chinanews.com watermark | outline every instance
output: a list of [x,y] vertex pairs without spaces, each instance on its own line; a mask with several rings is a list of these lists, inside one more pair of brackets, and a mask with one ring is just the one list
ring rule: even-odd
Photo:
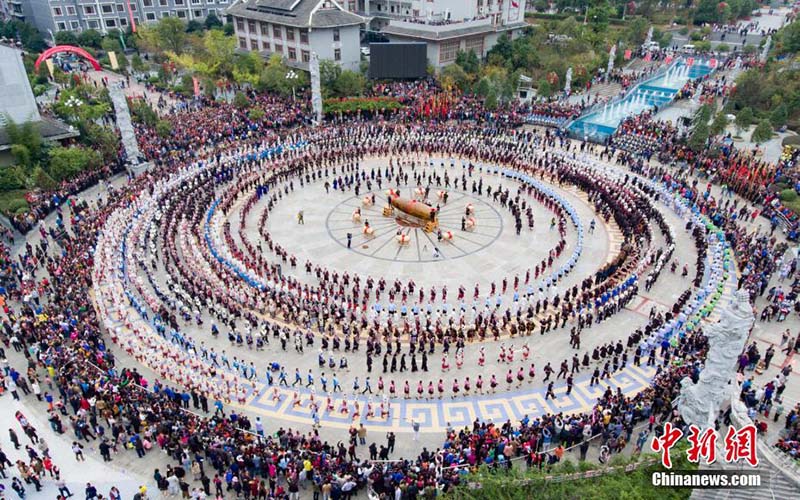
[[756,488],[761,486],[761,476],[758,472],[736,471],[670,471],[666,472],[653,472],[651,478],[651,484],[656,487],[706,489],[743,488]]

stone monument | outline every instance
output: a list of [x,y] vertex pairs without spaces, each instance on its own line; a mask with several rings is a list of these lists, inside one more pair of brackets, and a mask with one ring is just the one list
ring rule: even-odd
[[321,126],[323,117],[323,103],[321,91],[321,80],[318,55],[312,51],[310,59],[309,68],[311,80],[312,96],[312,105],[316,118],[316,124]]
[[754,320],[754,316],[747,291],[741,289],[735,293],[734,299],[721,311],[720,321],[704,329],[709,343],[709,348],[703,369],[696,384],[687,377],[681,381],[681,391],[676,403],[682,418],[688,425],[695,425],[703,429],[713,426],[720,407],[732,394],[729,388],[731,379],[735,377],[737,362],[743,349]]

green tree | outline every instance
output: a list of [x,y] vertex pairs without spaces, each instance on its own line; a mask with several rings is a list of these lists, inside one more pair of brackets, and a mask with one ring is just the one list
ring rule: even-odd
[[744,130],[748,128],[753,123],[755,118],[753,111],[749,106],[743,109],[736,115],[735,124],[740,134]]
[[[17,163],[29,167],[36,163],[41,159],[44,152],[44,144],[38,124],[34,122],[26,122],[19,125],[7,117],[5,130],[12,148],[11,147],[12,154],[16,158],[18,154],[22,155],[22,159],[17,158]],[[16,154],[14,146],[20,146]]]
[[643,17],[635,17],[629,21],[627,25],[626,36],[629,42],[637,46],[643,44],[646,39],[650,24],[647,18]]
[[48,172],[52,178],[59,182],[72,177],[87,169],[96,169],[102,164],[102,160],[97,152],[90,148],[76,147],[65,147],[59,146],[52,148],[49,152],[49,161]]
[[204,29],[204,25],[198,21],[196,20],[191,20],[187,23],[186,28],[186,32],[189,33],[202,32]]
[[796,22],[792,22],[781,29],[778,35],[778,43],[781,53],[797,53],[800,49],[800,23]]
[[293,88],[302,88],[308,84],[308,73],[301,71],[295,71],[297,78],[293,80],[289,80],[287,76],[289,69],[279,54],[273,54],[268,61],[259,79],[259,87],[267,90],[285,95],[291,95]]
[[[260,75],[264,68],[264,60],[258,52],[254,51],[248,51],[243,54],[237,54],[234,60],[233,75],[234,81],[240,84],[245,83],[255,87],[259,81]],[[217,30],[214,31],[217,33],[222,33]]]
[[327,96],[334,95],[335,91],[335,85],[337,80],[341,74],[342,68],[332,60],[324,59],[319,61],[320,75],[320,82],[323,92]]
[[81,32],[78,36],[78,42],[82,47],[97,48],[101,48],[101,45],[103,38],[102,34],[98,31],[94,29],[89,29]]
[[772,138],[773,130],[772,126],[769,120],[765,119],[761,119],[758,123],[751,136],[751,141],[756,144],[760,145],[766,142]]
[[470,80],[469,76],[459,64],[455,63],[444,67],[440,74],[440,80],[445,90],[454,86],[458,88],[462,91],[466,91],[469,87]]
[[688,140],[688,144],[691,149],[695,151],[700,151],[705,148],[710,135],[709,125],[705,122],[699,122],[694,126],[691,134]]
[[241,109],[247,108],[250,104],[250,101],[246,95],[243,92],[239,91],[234,94],[233,104],[236,108]]
[[695,126],[700,123],[708,124],[708,123],[713,115],[714,110],[710,104],[703,104],[695,113],[693,119],[693,123]]
[[484,102],[484,105],[486,109],[491,111],[497,109],[498,105],[498,98],[497,93],[492,87],[489,91]]
[[260,121],[265,115],[265,111],[261,108],[255,107],[250,109],[248,113],[248,117],[251,121],[255,122]]
[[537,87],[537,95],[544,97],[550,97],[553,92],[552,87],[546,79],[543,78],[539,80]]
[[503,61],[510,59],[513,53],[513,49],[511,41],[507,34],[503,33],[498,39],[494,47],[490,50],[488,56],[493,54],[499,56]]
[[172,132],[172,124],[167,120],[158,120],[156,127],[156,132],[160,138],[165,138],[169,137]]
[[187,42],[187,35],[184,22],[178,18],[169,16],[161,19],[156,24],[140,26],[138,30],[140,38],[146,48],[159,52],[171,52],[175,54],[182,54],[188,45]]
[[471,74],[475,74],[479,71],[480,67],[480,62],[474,50],[466,51],[459,50],[456,59],[455,64],[459,65],[465,72]]
[[784,103],[780,103],[770,114],[770,121],[775,128],[779,128],[785,125],[789,119],[789,115],[788,106]]
[[728,124],[728,120],[724,111],[719,111],[721,112],[717,113],[710,127],[710,133],[713,135],[719,135],[724,133]]
[[139,55],[140,54],[134,54],[131,59],[131,64],[134,70],[141,73],[145,72],[149,68],[147,66]]
[[695,10],[693,19],[695,25],[701,25],[707,23],[712,24],[722,20],[722,15],[718,9],[719,2],[716,0],[700,0]]
[[102,126],[92,120],[87,122],[82,122],[79,126],[81,142],[85,145],[99,152],[106,163],[112,161],[116,158],[120,144],[120,139],[115,130],[110,127]]
[[211,12],[205,19],[205,28],[209,30],[216,28],[220,28],[224,25],[220,20],[215,13]]
[[31,180],[34,186],[41,189],[46,190],[51,190],[56,188],[57,184],[53,178],[40,166],[37,165],[34,169],[31,175]]
[[58,31],[55,35],[55,40],[57,44],[62,45],[72,45],[74,46],[79,44],[77,36],[71,31]]
[[336,92],[340,97],[347,97],[358,96],[362,94],[365,83],[363,76],[355,72],[348,70],[343,70],[337,79],[335,85]]

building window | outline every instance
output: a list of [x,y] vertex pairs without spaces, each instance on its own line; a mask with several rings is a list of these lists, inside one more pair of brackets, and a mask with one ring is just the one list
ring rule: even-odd
[[439,62],[442,63],[452,62],[456,59],[457,53],[460,47],[460,41],[450,41],[448,42],[443,42],[440,46],[440,53]]
[[149,12],[150,13],[146,13],[146,19],[149,21],[153,21],[157,18],[156,17],[155,13]]
[[262,36],[267,37],[269,36],[269,32],[268,23],[264,22],[260,22],[260,32]]
[[340,41],[340,31],[338,28],[334,28],[336,29],[333,29],[333,41],[336,42]]
[[126,18],[120,18],[120,22],[121,26],[127,26],[128,24],[128,22]]
[[281,39],[282,37],[281,27],[278,25],[273,25],[273,37],[277,39]]
[[78,30],[80,27],[79,21],[74,20],[70,22],[71,29],[74,30]]
[[92,29],[98,29],[99,25],[97,20],[89,20],[88,23],[89,28]]
[[124,12],[124,6],[120,4],[119,3],[116,7],[117,12]]
[[106,19],[106,26],[110,28],[116,27],[116,20],[112,19]]
[[336,61],[340,61],[341,59],[341,49],[337,49],[334,49],[334,60]]
[[295,33],[293,28],[286,27],[286,40],[289,41],[294,41],[295,39]]
[[479,58],[483,56],[484,45],[484,41],[483,37],[473,37],[465,40],[465,52],[473,51]]
[[180,5],[180,6],[184,5],[184,0],[174,0],[175,5]]
[[166,11],[162,12],[162,18],[170,17],[170,13],[169,11]]
[[239,47],[242,49],[246,49],[247,47],[247,42],[246,38],[242,37],[239,37]]
[[306,63],[310,62],[310,52],[307,50],[301,50],[301,56],[302,62]]
[[276,44],[275,47],[275,53],[281,54],[282,56],[283,52],[283,46],[279,44]]
[[137,7],[136,4],[130,4],[130,10],[131,12],[135,12],[137,11]]
[[295,61],[296,59],[296,49],[291,47],[289,48],[288,49],[288,59],[292,61]]
[[248,20],[248,32],[251,33],[256,33],[256,26],[255,21],[251,20]]
[[87,15],[94,15],[96,14],[95,7],[93,6],[84,6],[84,13]]
[[194,17],[197,18],[204,17],[203,14],[202,10],[194,10]]
[[308,44],[309,42],[308,30],[306,29],[300,29],[300,43],[303,44]]
[[57,28],[59,31],[63,31],[66,30],[66,24],[63,22],[58,22],[57,24]]
[[176,12],[177,16],[177,17],[182,19],[186,18],[186,11],[182,10],[180,10]]
[[192,4],[195,5],[200,5],[202,4],[202,0],[192,0]]
[[54,16],[62,16],[62,9],[59,7],[53,7],[53,12]]
[[67,14],[71,16],[75,16],[76,14],[76,8],[73,6],[67,6]]
[[152,7],[153,5],[152,0],[143,0],[143,3],[144,7]]
[[111,14],[113,11],[113,6],[111,5],[102,5],[101,8],[103,13],[106,14]]
[[168,0],[159,0],[159,5],[164,7],[168,6]]
[[242,18],[236,18],[236,27],[237,31],[242,32],[244,31],[244,22]]
[[267,41],[262,41],[262,50],[266,51],[270,51],[270,43]]
[[258,49],[258,41],[254,39],[250,39],[250,46],[252,50],[257,51]]

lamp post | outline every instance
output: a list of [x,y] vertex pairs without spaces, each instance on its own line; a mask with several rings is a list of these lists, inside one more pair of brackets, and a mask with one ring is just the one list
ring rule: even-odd
[[71,115],[73,120],[78,116],[79,112],[79,107],[83,104],[82,101],[74,96],[70,96],[68,100],[64,104],[69,110]]
[[290,81],[292,86],[292,89],[293,101],[296,100],[295,91],[295,82],[298,78],[298,74],[292,70],[289,70],[286,75],[286,79]]

